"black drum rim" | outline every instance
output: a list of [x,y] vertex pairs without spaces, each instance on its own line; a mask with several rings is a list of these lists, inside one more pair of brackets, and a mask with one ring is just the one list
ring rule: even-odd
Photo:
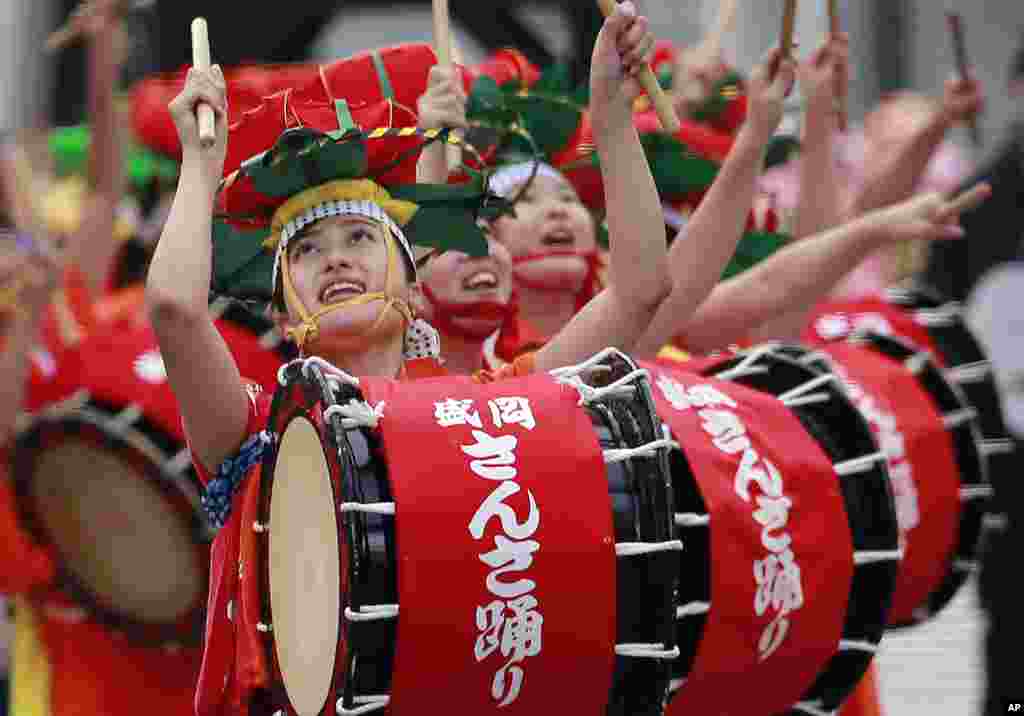
[[[198,647],[202,643],[205,624],[206,595],[208,591],[207,549],[215,533],[200,505],[201,486],[191,461],[176,469],[174,465],[182,446],[143,413],[128,426],[115,420],[122,407],[82,394],[65,400],[65,410],[57,406],[36,416],[30,425],[16,437],[11,457],[12,479],[20,521],[33,538],[59,555],[55,584],[88,614],[89,618],[126,637],[131,643],[147,647]],[[174,625],[146,621],[126,615],[104,604],[105,600],[92,589],[67,565],[34,507],[35,499],[32,495],[32,481],[37,461],[46,447],[60,442],[62,438],[83,438],[94,443],[98,449],[112,451],[120,460],[137,468],[137,473],[160,491],[188,521],[203,581],[200,598],[187,619]]]
[[[886,464],[883,460],[872,463],[871,469],[847,478],[837,475],[854,551],[899,550],[899,537],[894,500]],[[832,373],[816,353],[798,344],[772,343],[722,358],[704,367],[701,372],[708,377],[715,377],[735,367],[754,351],[760,352],[754,363],[768,362],[768,371],[725,379],[750,388],[778,396],[815,378]],[[892,561],[854,566],[850,587],[850,600],[843,628],[842,641],[866,643],[877,649],[884,635],[892,596],[896,585],[899,563]],[[801,702],[825,711],[837,709],[859,683],[874,657],[874,651],[836,651],[801,698]],[[854,430],[858,433],[857,444],[879,448],[868,423],[836,378],[821,387],[830,394],[830,405],[842,413],[843,431]],[[806,406],[790,407],[807,432],[834,464],[838,461],[858,457],[845,451],[847,441],[826,441],[821,434],[821,419],[816,417],[816,428],[810,428]],[[880,525],[876,514],[872,520],[873,534],[869,535],[858,528],[857,513],[864,513],[853,493],[853,488],[865,488],[861,492],[874,495],[887,506],[885,514],[892,516],[887,525]],[[783,384],[769,384],[755,378],[759,375],[770,375],[772,366],[785,368],[792,378]],[[864,585],[875,585],[875,589],[865,589]]]
[[[897,629],[912,627],[927,621],[949,604],[970,576],[970,570],[957,567],[972,564],[976,558],[983,529],[983,518],[988,510],[988,498],[961,500],[957,539],[951,561],[941,582],[911,619],[892,622],[888,628]],[[960,410],[974,410],[960,387],[946,378],[943,372],[927,353],[898,338],[868,331],[851,334],[849,341],[863,344],[894,361],[903,362],[915,355],[926,355],[921,372],[926,381],[919,380],[918,384],[929,394],[940,411],[944,413],[947,406]],[[988,462],[984,454],[983,441],[976,417],[949,430],[962,488],[983,490],[989,487]]]

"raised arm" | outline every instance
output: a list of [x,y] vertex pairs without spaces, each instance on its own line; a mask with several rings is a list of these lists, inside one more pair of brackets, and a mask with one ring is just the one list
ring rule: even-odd
[[[226,151],[227,136],[225,80],[218,66],[208,71],[190,70],[183,91],[169,105],[184,150],[179,181],[171,210],[153,257],[147,277],[146,298],[149,316],[160,345],[170,382],[178,402],[191,447],[204,466],[212,472],[239,447],[244,438],[248,417],[248,402],[235,361],[209,315],[208,304],[212,265],[212,215]],[[214,108],[216,116],[216,143],[205,151],[200,144],[195,108],[201,101]]]
[[69,256],[70,262],[78,267],[85,278],[92,296],[97,299],[105,290],[114,259],[118,250],[114,237],[115,222],[124,187],[124,167],[121,142],[123,132],[119,125],[115,100],[115,92],[127,42],[122,21],[114,5],[102,4],[84,20],[88,46],[87,50],[89,83],[88,100],[91,134],[89,165],[89,188],[82,211],[82,219]]
[[938,147],[951,127],[975,115],[983,105],[980,83],[972,78],[947,80],[942,101],[936,105],[916,131],[878,161],[868,164],[862,191],[852,199],[845,209],[845,217],[852,217],[908,198],[919,184]]
[[794,82],[795,70],[791,61],[782,62],[779,50],[773,50],[751,76],[749,93],[750,107],[748,118],[714,182],[687,225],[685,235],[676,239],[668,253],[672,290],[636,346],[638,355],[653,355],[680,331],[717,283],[725,266],[733,255],[744,228],[754,197],[767,143],[781,122],[784,98]]
[[[957,223],[959,214],[986,199],[991,193],[989,185],[979,185],[958,200],[949,200],[936,193],[920,195],[900,204],[864,215],[852,221],[808,239],[790,244],[753,268],[718,285],[681,334],[685,345],[695,351],[710,351],[749,339],[796,339],[804,324],[806,313],[829,293],[833,286],[870,253],[885,245],[910,240],[937,240],[959,238],[964,233]],[[771,321],[770,331],[762,328]]]
[[848,37],[844,33],[831,37],[798,68],[798,77],[806,103],[804,134],[801,144],[799,177],[800,191],[794,219],[793,234],[796,240],[823,232],[841,223],[843,201],[834,153],[834,139],[839,129],[836,107],[837,98],[837,77],[847,74],[848,56]]
[[[418,125],[421,129],[466,128],[466,98],[457,69],[451,64],[446,65],[438,64],[431,68],[428,77],[427,92],[418,100]],[[447,144],[437,141],[427,146],[422,152],[417,164],[417,182],[430,183],[440,184],[447,183],[449,172]]]
[[641,90],[635,77],[648,60],[654,44],[646,18],[638,17],[632,2],[619,4],[606,20],[595,45],[591,68],[591,116],[604,187],[610,243],[610,285],[585,307],[537,355],[537,368],[544,370],[578,362],[608,346],[630,351],[670,289],[665,247],[667,241],[661,205],[645,154],[633,123],[632,105]]

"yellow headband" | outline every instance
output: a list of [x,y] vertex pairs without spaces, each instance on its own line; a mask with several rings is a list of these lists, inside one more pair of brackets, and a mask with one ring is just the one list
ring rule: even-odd
[[303,191],[291,197],[280,206],[273,215],[270,234],[264,242],[264,246],[271,250],[275,249],[287,227],[307,211],[313,208],[331,201],[369,201],[378,206],[399,226],[404,226],[412,219],[419,207],[414,203],[402,200],[393,199],[385,189],[371,180],[360,179],[356,180],[335,180]]

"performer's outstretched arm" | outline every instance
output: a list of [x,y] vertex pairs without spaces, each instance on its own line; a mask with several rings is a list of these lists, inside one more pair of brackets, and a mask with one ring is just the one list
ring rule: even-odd
[[621,4],[606,20],[595,46],[591,70],[591,115],[605,193],[610,244],[610,285],[578,313],[537,355],[537,369],[545,370],[581,361],[609,345],[629,352],[646,327],[670,289],[665,247],[666,235],[661,205],[645,154],[633,123],[632,105],[640,90],[636,77],[649,58],[653,45],[646,18],[636,16],[632,3]]
[[[694,351],[710,351],[749,339],[795,339],[804,325],[806,313],[831,290],[834,285],[866,256],[886,244],[910,240],[935,240],[959,238],[963,233],[957,222],[961,212],[978,204],[991,194],[990,186],[980,185],[958,199],[950,200],[937,193],[922,194],[895,206],[872,212],[829,231],[789,245],[749,270],[718,285],[682,333],[683,344]],[[762,328],[770,319],[771,333],[762,333]]]
[[767,143],[781,122],[784,98],[794,82],[795,70],[792,61],[782,61],[780,50],[776,49],[769,54],[764,63],[752,73],[749,90],[750,106],[748,118],[712,186],[687,225],[685,235],[676,239],[669,252],[669,264],[672,280],[672,291],[660,307],[636,348],[640,355],[654,354],[685,326],[697,308],[705,299],[718,281],[725,266],[734,253],[751,207]]
[[88,39],[89,113],[91,136],[88,173],[89,187],[82,209],[82,218],[71,248],[70,263],[78,268],[86,279],[92,298],[99,298],[105,291],[118,248],[114,238],[114,228],[124,188],[124,163],[121,146],[123,131],[119,124],[114,95],[127,45],[121,18],[115,8],[103,6],[84,21]]
[[[207,71],[190,69],[184,90],[169,106],[181,139],[183,157],[179,181],[172,208],[151,263],[146,284],[147,310],[161,349],[170,382],[178,402],[192,450],[211,473],[239,447],[245,436],[249,406],[237,365],[210,316],[208,305],[212,265],[212,219],[214,202],[226,153],[227,134],[225,81],[218,66]],[[195,109],[201,101],[212,107],[216,115],[216,143],[208,149],[201,148]]]
[[836,108],[837,98],[837,77],[847,72],[848,56],[848,37],[843,33],[837,36],[832,36],[798,68],[798,77],[806,104],[804,134],[801,144],[799,163],[800,194],[794,217],[793,235],[796,240],[828,230],[841,223],[843,198],[834,153],[834,139],[839,129]]
[[919,128],[878,162],[867,165],[862,191],[852,198],[844,212],[847,219],[909,197],[920,183],[931,160],[951,127],[974,116],[981,108],[983,101],[980,85],[975,79],[947,79],[942,101],[937,103]]

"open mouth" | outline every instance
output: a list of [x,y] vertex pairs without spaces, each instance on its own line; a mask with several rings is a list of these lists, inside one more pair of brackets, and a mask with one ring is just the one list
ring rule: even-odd
[[361,282],[351,281],[335,281],[328,284],[320,291],[319,298],[320,303],[326,305],[346,300],[365,293],[365,287]]
[[556,248],[570,248],[575,244],[575,239],[572,232],[567,229],[558,229],[544,235],[542,238],[543,245]]
[[462,282],[462,289],[470,291],[487,291],[496,290],[500,284],[497,276],[494,272],[487,270],[482,270],[467,276]]

